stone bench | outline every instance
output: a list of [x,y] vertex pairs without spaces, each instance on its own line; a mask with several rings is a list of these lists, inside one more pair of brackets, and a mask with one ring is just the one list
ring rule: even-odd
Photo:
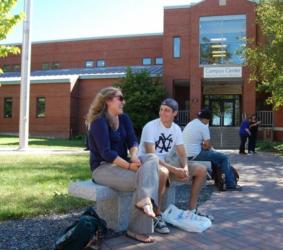
[[[86,180],[84,181],[78,181],[70,183],[68,190],[69,195],[89,200],[96,202],[96,208],[98,213],[102,218],[106,220],[108,227],[116,231],[123,231],[127,229],[128,225],[130,211],[132,198],[132,192],[120,192],[110,188],[106,186],[99,185],[95,183],[91,180]],[[175,204],[176,191],[176,187],[185,184],[180,182],[173,182],[167,190],[162,206],[164,209],[170,205],[171,203]],[[211,162],[200,162],[209,167]],[[192,164],[196,163],[195,160]]]

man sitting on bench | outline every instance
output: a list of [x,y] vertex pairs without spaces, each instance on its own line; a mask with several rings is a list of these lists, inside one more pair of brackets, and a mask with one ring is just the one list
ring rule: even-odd
[[[190,177],[192,180],[192,187],[189,202],[189,210],[191,210],[191,217],[192,223],[200,223],[201,219],[208,219],[197,215],[196,211],[198,198],[199,193],[205,180],[207,170],[206,167],[200,164],[196,164],[188,169],[187,161],[182,134],[180,127],[175,123],[173,121],[177,114],[178,110],[178,104],[174,99],[168,98],[161,103],[159,114],[159,118],[149,122],[143,127],[139,148],[139,155],[141,156],[149,153],[153,153],[157,155],[159,159],[159,197],[158,202],[160,207],[166,189],[170,184],[170,178],[172,181],[172,178],[183,181],[188,181]],[[155,211],[156,216],[154,220],[155,231],[161,233],[170,233],[169,229],[162,218],[160,211]],[[179,158],[180,166],[168,164],[165,159],[166,155],[175,147]]]
[[212,165],[220,168],[225,175],[226,190],[230,190],[241,191],[241,186],[237,185],[228,157],[222,153],[213,150],[210,140],[209,121],[211,118],[211,114],[208,109],[204,109],[198,113],[198,117],[187,124],[183,131],[183,136],[187,157],[188,155],[188,160],[205,161],[211,161]]

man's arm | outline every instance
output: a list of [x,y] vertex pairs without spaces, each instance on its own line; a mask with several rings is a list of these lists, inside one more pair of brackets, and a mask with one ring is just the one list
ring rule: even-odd
[[[178,168],[167,163],[159,159],[159,164],[164,167],[168,169],[168,171],[174,174],[182,180],[183,179],[187,179],[188,175],[188,167],[186,167],[184,166],[187,166],[186,159],[186,155],[185,150],[183,145],[183,152],[181,149],[181,153],[182,157],[181,163],[184,168]],[[152,143],[150,143],[144,142],[144,145],[146,153],[151,153],[155,154],[155,145]],[[179,154],[178,155],[179,157]]]

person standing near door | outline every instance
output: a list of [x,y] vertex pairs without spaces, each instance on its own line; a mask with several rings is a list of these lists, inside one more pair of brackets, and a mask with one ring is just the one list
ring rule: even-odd
[[245,115],[243,120],[241,124],[239,133],[240,139],[241,140],[239,150],[239,154],[248,154],[245,151],[245,146],[247,139],[251,134],[250,130],[249,129],[249,123],[247,118],[246,115]]
[[258,119],[257,118],[255,114],[254,114],[250,117],[249,122],[249,129],[251,134],[250,135],[248,141],[248,153],[250,154],[254,154],[255,152],[256,143],[258,127],[261,122],[256,120]]

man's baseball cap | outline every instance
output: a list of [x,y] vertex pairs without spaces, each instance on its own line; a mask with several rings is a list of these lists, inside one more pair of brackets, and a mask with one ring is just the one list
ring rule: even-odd
[[161,105],[165,105],[171,108],[174,112],[177,111],[178,111],[178,105],[177,101],[172,98],[168,98],[164,100],[161,102]]
[[207,119],[210,120],[211,118],[211,113],[209,109],[205,108],[206,109],[202,109],[198,114],[198,117],[203,119]]

